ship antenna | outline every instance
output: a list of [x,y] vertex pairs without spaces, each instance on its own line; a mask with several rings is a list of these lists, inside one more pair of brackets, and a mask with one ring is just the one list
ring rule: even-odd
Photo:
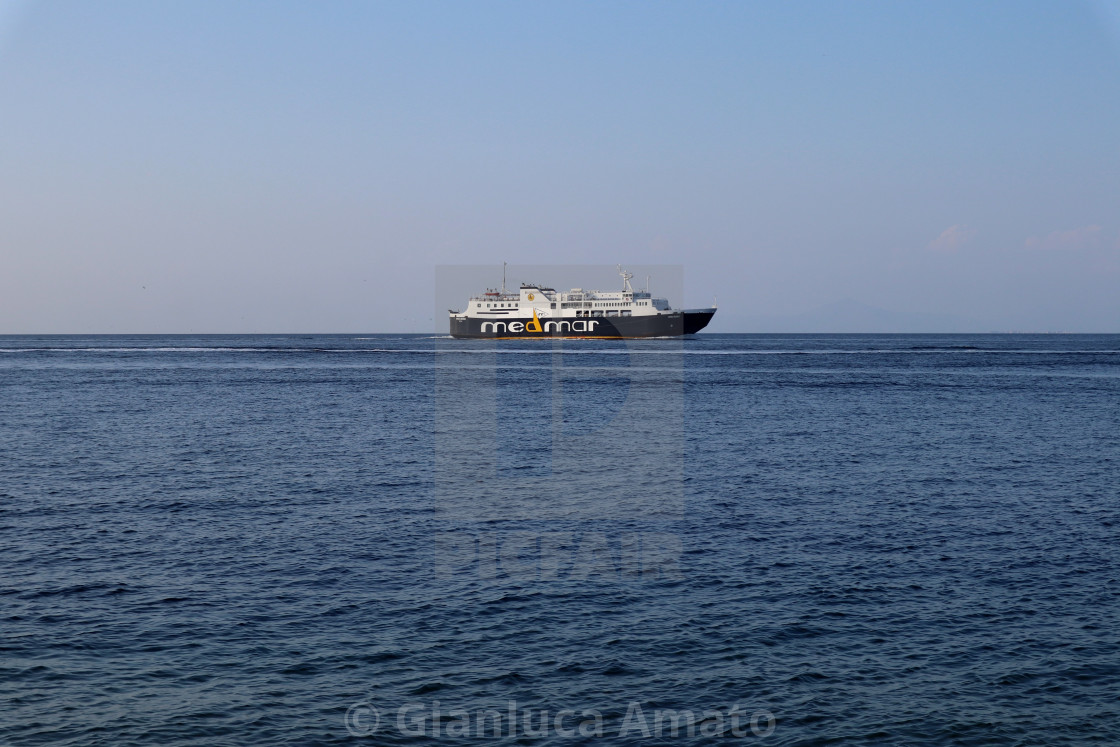
[[624,285],[623,290],[626,291],[633,292],[630,282],[629,282],[633,275],[632,273],[625,272],[620,265],[616,265],[618,272],[622,277],[624,281]]
[[506,291],[506,267],[507,263],[503,261],[503,275],[502,290],[502,294],[505,295]]

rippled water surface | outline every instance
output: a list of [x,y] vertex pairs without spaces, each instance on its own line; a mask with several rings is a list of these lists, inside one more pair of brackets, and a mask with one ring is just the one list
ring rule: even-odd
[[[778,336],[703,335],[685,341],[489,343],[397,336],[0,337],[0,744],[127,745],[477,743],[478,712],[495,711],[481,726],[508,744],[643,743],[696,744],[713,741],[770,745],[863,744],[1068,745],[1120,743],[1120,336]],[[668,709],[695,711],[697,724],[672,736],[665,726]]]

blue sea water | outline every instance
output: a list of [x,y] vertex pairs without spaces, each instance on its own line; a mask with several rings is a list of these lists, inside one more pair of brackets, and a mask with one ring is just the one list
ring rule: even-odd
[[1120,335],[703,335],[683,341],[524,343],[455,341],[421,336],[0,336],[0,743],[18,745],[199,745],[499,743],[512,744],[1071,745],[1120,743]]

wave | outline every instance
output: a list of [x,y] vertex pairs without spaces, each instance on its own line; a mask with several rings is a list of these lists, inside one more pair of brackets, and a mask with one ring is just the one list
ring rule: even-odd
[[86,347],[82,348],[66,347],[38,347],[34,348],[0,348],[0,353],[53,352],[64,352],[68,353],[79,352],[107,353],[116,352],[219,352],[307,352],[309,348],[221,347]]

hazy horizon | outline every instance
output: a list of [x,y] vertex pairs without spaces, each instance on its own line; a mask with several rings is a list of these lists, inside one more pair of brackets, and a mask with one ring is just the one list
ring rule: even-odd
[[[942,331],[1120,333],[1120,2],[773,4],[682,3],[278,3],[0,2],[0,334],[179,333],[429,333],[439,328],[438,311],[466,300],[442,297],[433,278],[441,265],[472,265],[500,276],[501,264],[595,266],[678,265],[685,269],[675,307],[720,306],[707,332],[788,332],[806,325],[957,326]],[[577,284],[613,288],[616,278],[600,275]]]

